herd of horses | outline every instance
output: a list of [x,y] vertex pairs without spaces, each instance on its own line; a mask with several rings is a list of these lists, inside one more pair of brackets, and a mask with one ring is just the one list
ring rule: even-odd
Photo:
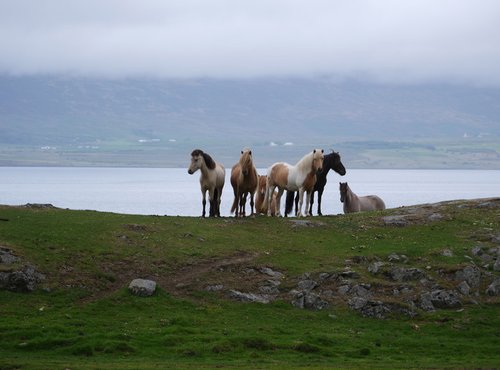
[[[315,149],[305,155],[294,165],[284,162],[276,162],[268,168],[266,175],[259,175],[253,162],[252,151],[248,149],[243,149],[239,161],[232,167],[230,179],[234,194],[234,200],[230,211],[237,217],[244,217],[247,199],[250,198],[251,215],[255,213],[271,216],[281,216],[281,198],[285,190],[287,191],[284,217],[291,213],[295,204],[295,216],[312,216],[314,193],[318,192],[318,204],[317,213],[321,216],[321,200],[330,169],[342,176],[346,175],[346,169],[342,163],[340,154],[332,150],[331,153],[325,154],[323,149]],[[200,184],[202,195],[202,217],[206,217],[206,198],[208,193],[210,217],[220,217],[221,196],[225,180],[225,169],[223,165],[215,161],[210,155],[199,149],[194,149],[191,154],[191,162],[187,173],[193,174],[200,169]],[[385,209],[385,203],[376,195],[358,196],[353,193],[346,182],[341,182],[339,187],[344,213],[381,209]],[[303,212],[304,195],[306,205]]]

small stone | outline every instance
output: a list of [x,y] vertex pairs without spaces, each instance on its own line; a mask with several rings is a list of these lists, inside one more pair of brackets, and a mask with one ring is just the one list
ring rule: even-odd
[[442,251],[441,255],[445,257],[453,257],[453,253],[450,249],[446,249]]
[[486,290],[486,294],[490,295],[491,296],[496,296],[500,295],[500,277],[497,277],[488,287]]
[[128,289],[133,295],[144,297],[153,295],[156,289],[156,282],[151,280],[141,279],[134,279],[129,285]]
[[465,295],[469,295],[470,293],[470,286],[466,283],[468,282],[464,281],[457,286],[457,290],[462,294]]
[[377,274],[380,270],[380,268],[384,266],[384,262],[377,261],[372,263],[368,266],[368,271],[373,274]]

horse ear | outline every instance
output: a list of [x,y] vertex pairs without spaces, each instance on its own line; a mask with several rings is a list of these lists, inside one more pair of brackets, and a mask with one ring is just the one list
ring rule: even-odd
[[313,152],[314,155],[316,153],[316,149],[314,149]]
[[321,152],[322,153],[324,154],[324,149],[322,149]]
[[249,154],[250,155],[252,155],[252,151],[250,149]]
[[241,154],[243,154],[243,150],[241,150]]

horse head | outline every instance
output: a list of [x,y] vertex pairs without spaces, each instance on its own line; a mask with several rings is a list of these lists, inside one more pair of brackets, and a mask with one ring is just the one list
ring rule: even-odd
[[316,172],[322,171],[323,167],[324,155],[324,150],[322,149],[314,149],[313,151],[312,170]]
[[243,175],[246,176],[249,174],[252,167],[253,162],[252,157],[252,151],[249,149],[245,149],[241,151],[241,154],[239,162],[241,169]]
[[214,160],[211,157],[211,156],[199,149],[195,149],[191,154],[191,161],[190,165],[188,169],[188,173],[191,174],[195,173],[198,169],[202,168],[204,164],[205,165],[210,169],[215,169],[216,165]]
[[348,188],[348,185],[346,181],[345,183],[339,182],[340,197],[340,201],[343,203],[345,202]]
[[339,175],[343,176],[346,174],[346,170],[344,166],[341,161],[341,157],[339,153],[334,151],[335,150],[331,149],[331,153],[325,156],[324,166],[329,169],[331,169],[338,173]]
[[258,192],[263,196],[265,195],[267,179],[267,176],[263,175],[258,175]]

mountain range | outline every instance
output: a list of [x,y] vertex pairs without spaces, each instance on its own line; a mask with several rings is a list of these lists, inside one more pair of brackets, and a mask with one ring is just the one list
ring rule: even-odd
[[494,88],[451,85],[389,85],[348,80],[338,81],[328,78],[290,79],[216,80],[207,79],[189,80],[164,80],[136,79],[118,80],[44,76],[19,77],[13,76],[0,76],[0,145],[3,149],[0,155],[0,164],[10,164],[6,148],[44,148],[76,152],[98,148],[103,152],[111,150],[134,150],[148,146],[147,153],[169,149],[182,151],[182,159],[186,156],[185,150],[196,147],[212,148],[220,153],[245,146],[255,146],[265,148],[276,146],[286,150],[304,151],[306,147],[349,147],[356,143],[358,149],[365,150],[369,147],[383,143],[425,143],[438,141],[457,142],[465,138],[484,139],[493,144],[486,147],[498,155],[496,144],[500,136],[500,89]]

